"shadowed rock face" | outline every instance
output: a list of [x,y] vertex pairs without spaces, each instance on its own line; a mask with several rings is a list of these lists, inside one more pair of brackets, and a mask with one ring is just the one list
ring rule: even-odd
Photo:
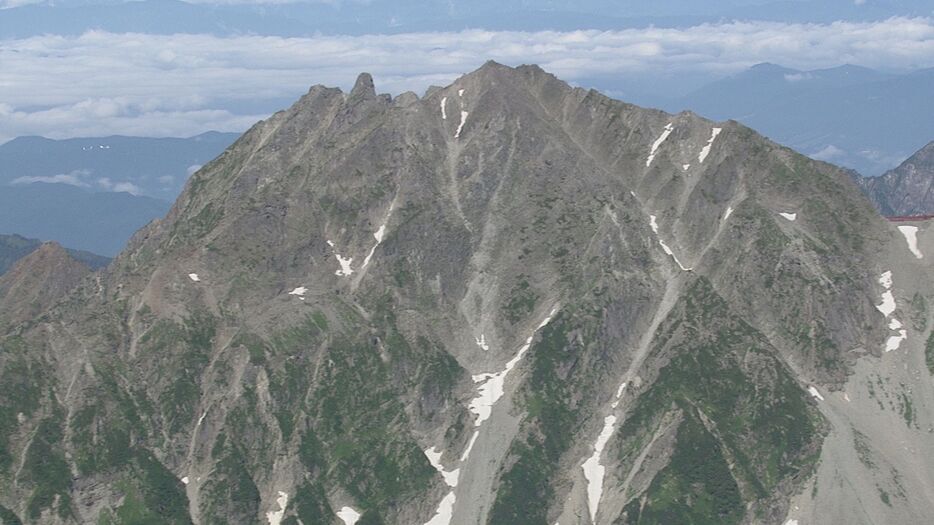
[[857,183],[883,216],[909,216],[934,214],[934,143],[933,141],[913,155],[896,168],[878,177],[856,177]]
[[[292,107],[258,124],[193,178],[166,218],[141,230],[99,279],[88,279],[36,323],[13,330],[0,342],[2,511],[41,523],[123,523],[133,516],[173,523],[340,523],[359,515],[361,523],[731,523],[834,522],[833,511],[853,523],[920,519],[934,498],[925,491],[931,454],[908,454],[898,442],[926,451],[932,408],[914,392],[930,393],[930,379],[909,374],[893,359],[922,359],[929,314],[925,260],[913,257],[900,234],[875,213],[843,171],[779,147],[738,124],[645,110],[567,85],[533,65],[513,69],[492,62],[423,98],[377,95],[370,76],[363,74],[350,94],[316,85]],[[912,424],[895,427],[885,416],[909,398]],[[898,350],[883,353],[896,318],[908,336]],[[859,461],[856,447],[867,450],[874,469]],[[879,312],[890,292],[895,309]],[[833,478],[844,470],[852,484]]]

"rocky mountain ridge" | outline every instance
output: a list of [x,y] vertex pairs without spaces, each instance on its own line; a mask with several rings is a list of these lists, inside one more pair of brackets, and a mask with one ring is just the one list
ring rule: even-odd
[[910,216],[934,214],[934,140],[896,167],[879,177],[866,177],[854,176],[854,179],[881,214],[885,216]]
[[[20,260],[42,246],[43,241],[28,238],[15,234],[10,235],[0,234],[0,275],[4,274]],[[101,256],[88,252],[65,248],[66,252],[73,258],[87,265],[93,269],[98,269],[106,265],[110,262],[109,258]]]
[[12,325],[33,321],[79,284],[81,280],[92,272],[91,267],[74,257],[57,243],[49,242],[42,244],[36,249],[21,259],[6,273],[0,276],[0,330],[6,330]]
[[[89,279],[33,324],[17,326],[0,341],[0,511],[33,523],[310,523],[539,524],[636,523],[910,523],[922,520],[931,505],[934,407],[924,342],[930,333],[930,275],[901,232],[877,215],[844,171],[783,149],[735,122],[713,123],[689,113],[674,115],[639,108],[564,83],[534,66],[512,68],[492,63],[424,97],[378,95],[368,74],[348,93],[316,85],[292,107],[258,124],[192,178],[166,218],[143,228],[99,279]],[[921,224],[914,247],[923,254],[934,242]]]

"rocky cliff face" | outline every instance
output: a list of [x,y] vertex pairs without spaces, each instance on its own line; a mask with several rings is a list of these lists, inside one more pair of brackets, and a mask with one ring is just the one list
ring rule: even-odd
[[878,177],[855,177],[860,187],[873,203],[880,213],[886,216],[909,216],[934,214],[934,142],[931,142],[896,168]]
[[[260,123],[194,177],[166,218],[143,229],[98,280],[88,280],[43,318],[10,331],[0,344],[0,501],[4,515],[39,523],[356,523],[417,524],[760,523],[867,523],[920,521],[932,504],[934,394],[923,351],[931,324],[929,268],[909,251],[905,237],[875,213],[843,171],[777,146],[740,125],[637,108],[563,83],[533,65],[514,69],[493,63],[423,97],[378,95],[366,74],[349,94],[317,85],[291,108]],[[924,251],[929,241],[921,228],[916,249]]]

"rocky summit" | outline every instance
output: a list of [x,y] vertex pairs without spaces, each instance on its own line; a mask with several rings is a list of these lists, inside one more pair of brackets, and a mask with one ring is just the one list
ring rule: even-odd
[[260,122],[192,178],[167,217],[142,229],[108,268],[86,277],[44,313],[9,328],[0,343],[0,515],[7,523],[384,524],[424,525],[809,524],[924,523],[934,507],[934,268],[934,235],[922,221],[910,236],[879,216],[845,171],[778,146],[740,124],[643,109],[568,85],[535,66],[512,68],[493,63],[425,94],[379,95],[365,73],[350,93],[317,85],[289,109]]

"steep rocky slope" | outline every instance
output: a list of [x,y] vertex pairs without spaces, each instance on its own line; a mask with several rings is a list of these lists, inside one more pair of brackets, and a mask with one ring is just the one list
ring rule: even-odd
[[888,216],[909,216],[934,214],[934,140],[897,167],[878,177],[854,177],[861,188],[881,214]]
[[75,258],[57,243],[50,242],[42,244],[36,249],[18,261],[8,272],[0,277],[0,331],[12,325],[34,320],[56,302],[62,299],[87,275],[92,271],[90,267]]
[[[315,85],[295,106],[258,124],[193,178],[166,218],[143,229],[99,279],[88,279],[46,316],[10,331],[0,344],[0,512],[39,523],[499,524],[678,523],[918,523],[934,502],[934,394],[924,354],[931,323],[931,271],[908,248],[905,236],[877,215],[843,171],[780,147],[734,122],[713,123],[691,115],[646,110],[569,86],[534,66],[512,68],[491,63],[424,97],[377,95],[369,75],[361,75],[351,94]],[[921,228],[917,251],[932,242]]]

